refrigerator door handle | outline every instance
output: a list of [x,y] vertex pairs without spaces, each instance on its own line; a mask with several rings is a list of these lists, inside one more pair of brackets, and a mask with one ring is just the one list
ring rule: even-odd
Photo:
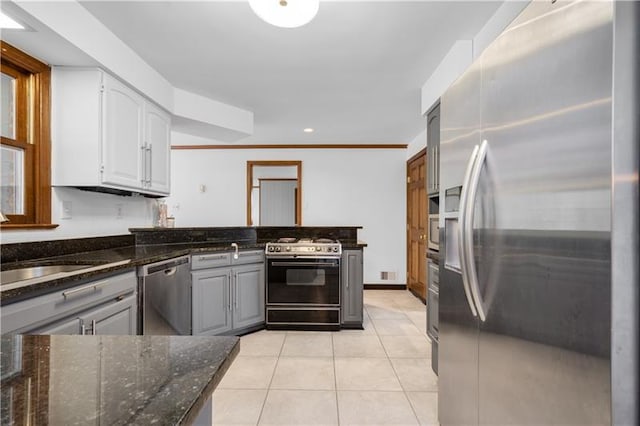
[[467,276],[472,295],[477,311],[479,318],[484,322],[486,318],[486,314],[479,286],[477,273],[474,260],[473,229],[473,225],[475,209],[474,208],[480,176],[482,170],[486,160],[488,145],[487,140],[483,140],[478,151],[476,160],[469,179],[464,220],[466,221],[462,226],[464,243],[462,247],[465,252],[464,258],[467,265]]
[[471,176],[477,157],[479,149],[477,144],[473,150],[467,164],[460,197],[458,222],[459,222],[458,246],[460,261],[460,267],[465,295],[470,309],[474,317],[478,315],[474,304],[473,297],[471,293],[469,280],[468,276],[469,268],[465,257],[467,252],[464,245],[466,240],[465,236],[466,234],[465,226],[467,213],[468,188],[470,183]]

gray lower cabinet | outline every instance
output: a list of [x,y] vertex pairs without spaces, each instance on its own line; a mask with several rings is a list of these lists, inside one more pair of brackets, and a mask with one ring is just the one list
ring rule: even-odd
[[73,318],[62,320],[46,326],[30,331],[30,334],[68,334],[73,335],[77,334],[98,335],[136,335],[136,323],[137,307],[135,294],[131,294],[121,299],[81,313]]
[[240,329],[264,323],[265,319],[265,272],[264,263],[238,266],[233,268],[233,282],[232,282],[234,298],[233,311],[233,329]]
[[196,271],[192,272],[192,335],[213,335],[227,332],[232,329],[231,306],[231,267],[214,268]]
[[76,317],[60,321],[53,323],[41,328],[36,329],[31,331],[30,334],[64,335],[74,335],[81,334],[80,320]]
[[[225,258],[222,254],[210,255],[196,255],[192,263],[192,268],[203,267],[204,262],[223,262],[230,266],[222,266],[205,269],[197,269],[192,271],[192,294],[193,298],[192,311],[193,335],[208,335],[229,334],[261,325],[265,322],[265,285],[264,258],[262,252],[246,252],[245,257],[241,251],[239,259]],[[242,264],[250,260],[257,263]],[[201,259],[200,263],[196,262],[196,258]]]
[[341,320],[342,326],[346,328],[351,327],[361,328],[363,320],[363,250],[344,250],[341,258],[342,284],[341,313]]
[[84,281],[73,287],[3,306],[1,311],[2,317],[2,333],[55,334],[95,334],[114,334],[136,334],[137,308],[137,280],[135,272],[131,271],[115,275],[108,275]]
[[136,296],[132,294],[117,301],[94,309],[84,313],[80,317],[81,330],[84,326],[84,334],[103,335],[136,335],[136,323],[137,311]]

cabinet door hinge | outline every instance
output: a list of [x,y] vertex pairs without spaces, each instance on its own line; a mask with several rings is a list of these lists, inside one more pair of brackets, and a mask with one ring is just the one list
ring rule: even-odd
[[103,174],[104,172],[104,165],[101,165],[100,168],[100,173]]
[[100,87],[100,91],[102,94],[105,90],[105,88],[103,84],[102,83]]

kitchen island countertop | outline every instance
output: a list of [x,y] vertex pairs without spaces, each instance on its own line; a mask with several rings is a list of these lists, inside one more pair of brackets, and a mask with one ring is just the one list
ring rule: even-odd
[[94,336],[2,335],[2,409],[0,414],[1,424],[22,424],[27,417],[33,424],[57,424],[74,425],[95,424],[180,425],[193,423],[202,409],[209,409],[208,400],[239,351],[239,337],[143,336]]

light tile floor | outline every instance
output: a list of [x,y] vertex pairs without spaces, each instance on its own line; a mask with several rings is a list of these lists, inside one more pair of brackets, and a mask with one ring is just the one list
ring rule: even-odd
[[214,425],[376,425],[380,424],[409,425],[437,425],[437,377],[431,370],[431,347],[426,332],[426,319],[425,306],[408,291],[386,290],[366,290],[364,294],[364,330],[342,330],[338,332],[261,331],[241,337],[240,353],[213,394]]

